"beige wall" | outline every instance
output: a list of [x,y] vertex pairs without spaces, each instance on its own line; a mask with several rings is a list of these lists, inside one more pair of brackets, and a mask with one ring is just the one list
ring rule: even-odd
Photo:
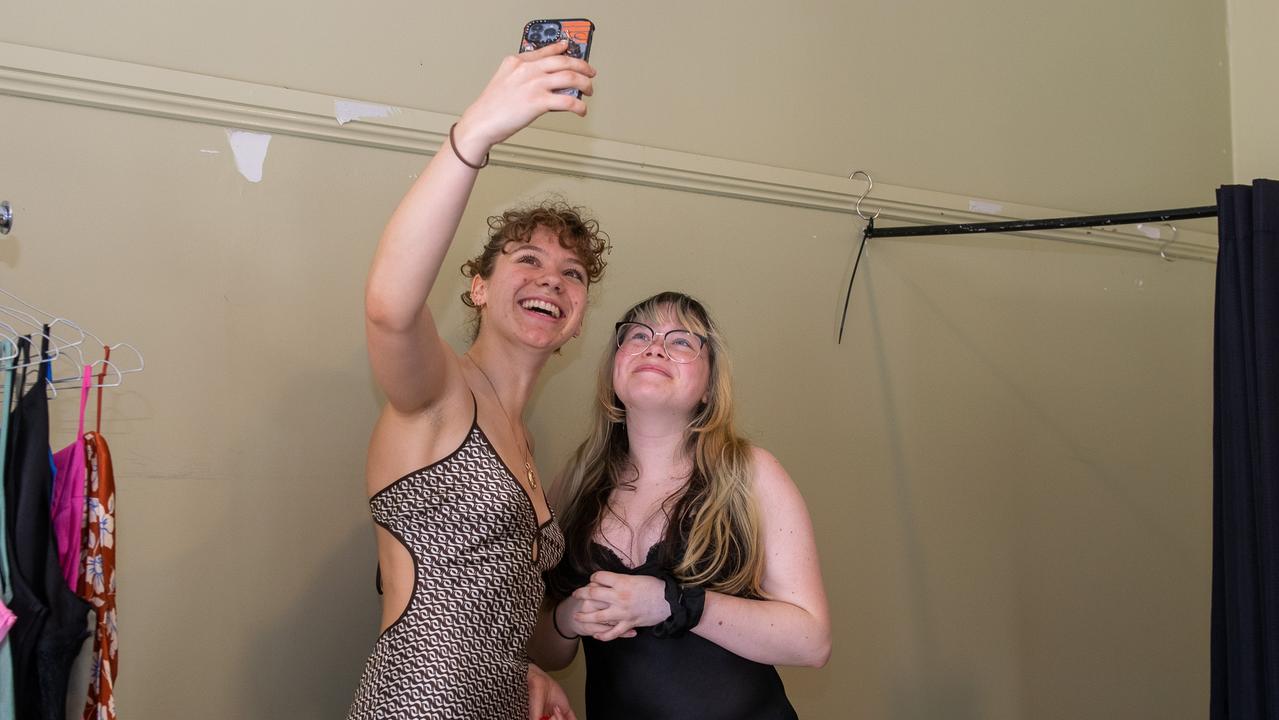
[[1238,183],[1248,183],[1257,178],[1279,178],[1279,134],[1275,131],[1279,110],[1279,84],[1272,70],[1279,64],[1279,47],[1274,39],[1279,36],[1279,6],[1265,0],[1228,0],[1230,73],[1234,178]]
[[[540,126],[634,143],[838,175],[865,167],[883,182],[1074,210],[1119,211],[1209,203],[1213,186],[1230,179],[1230,121],[1224,10],[1219,2],[1149,0],[1050,2],[1043,0],[971,0],[961,3],[875,0],[778,3],[768,0],[695,3],[661,0],[653,2],[584,2],[563,6],[569,15],[589,15],[599,28],[594,59],[602,74],[587,122],[551,117]],[[343,2],[264,3],[247,0],[191,0],[181,3],[130,1],[105,4],[8,3],[0,37],[4,41],[454,114],[461,112],[504,54],[513,51],[531,6],[515,0],[482,3],[394,2],[366,8]]]
[[[796,707],[805,718],[1198,718],[1207,702],[1210,514],[1212,265],[1020,237],[875,241],[861,265],[842,346],[832,340],[857,232],[848,215],[493,166],[484,172],[446,268],[454,268],[478,243],[487,213],[555,191],[595,209],[617,244],[582,340],[551,365],[531,415],[544,472],[558,465],[576,441],[598,348],[618,312],[637,298],[666,287],[696,292],[719,314],[733,347],[744,429],[781,459],[804,492],[813,514],[835,621],[835,654],[826,669],[783,671]],[[119,468],[121,712],[132,719],[331,717],[343,712],[376,629],[372,536],[360,486],[364,447],[379,402],[363,357],[360,304],[363,276],[381,225],[425,159],[420,155],[276,135],[259,185],[235,172],[223,128],[0,95],[3,196],[19,204],[18,232],[0,241],[0,286],[147,352],[148,370],[107,396],[105,425]],[[1199,203],[1230,174],[1222,9],[1186,2],[1174,6],[970,7],[966,12],[912,4],[802,7],[777,51],[747,40],[768,8],[675,9],[689,55],[645,53],[662,8],[584,7],[600,26],[599,64],[621,89],[595,99],[586,125],[555,117],[544,125],[618,140],[834,174],[867,165],[881,181],[1082,211]],[[201,22],[178,24],[167,6],[84,7],[73,21],[38,6],[16,8],[0,39],[353,97],[457,113],[516,31],[426,32],[449,21],[517,29],[525,14],[512,3],[481,11],[415,6],[355,17],[338,4],[311,5],[301,33],[289,11],[221,2]],[[454,341],[462,342],[461,281],[450,273],[430,300]],[[57,445],[69,438],[73,399],[55,402]],[[562,676],[579,693],[581,665]],[[715,69],[676,75],[687,63]]]

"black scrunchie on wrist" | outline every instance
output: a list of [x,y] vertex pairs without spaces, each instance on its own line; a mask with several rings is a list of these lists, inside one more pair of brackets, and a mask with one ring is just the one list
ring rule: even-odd
[[659,638],[680,638],[699,623],[704,609],[705,593],[704,589],[696,585],[680,586],[673,576],[667,575],[662,578],[665,584],[665,598],[670,606],[671,614],[666,620],[652,628],[653,636]]

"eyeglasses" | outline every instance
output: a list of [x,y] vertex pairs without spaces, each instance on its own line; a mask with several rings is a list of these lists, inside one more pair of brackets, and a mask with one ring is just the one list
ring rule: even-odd
[[667,357],[678,363],[684,364],[694,362],[699,356],[708,338],[683,329],[673,330],[663,333],[657,333],[650,327],[643,323],[635,322],[621,322],[616,325],[616,343],[619,349],[628,355],[633,356],[643,353],[652,345],[658,335],[663,336],[662,347]]

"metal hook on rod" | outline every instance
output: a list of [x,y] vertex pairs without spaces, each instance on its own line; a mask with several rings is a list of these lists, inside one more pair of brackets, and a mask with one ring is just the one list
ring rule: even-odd
[[837,344],[842,344],[842,338],[844,333],[852,290],[857,270],[868,240],[873,232],[875,220],[883,210],[876,211],[874,215],[868,217],[862,212],[861,205],[864,199],[869,195],[873,188],[873,180],[869,174],[861,169],[849,174],[849,179],[854,180],[858,174],[865,176],[867,183],[867,188],[859,197],[855,204],[855,212],[865,223],[858,252],[850,277],[842,312],[837,340]]
[[876,212],[873,216],[867,217],[862,211],[862,203],[870,194],[873,189],[873,180],[867,172],[862,170],[856,170],[848,176],[850,180],[854,180],[858,174],[865,176],[867,183],[867,189],[860,195],[855,204],[855,212],[862,220],[871,221],[877,218],[881,214],[882,210]]
[[1168,248],[1175,242],[1178,232],[1176,226],[1171,223],[1163,223],[1172,229],[1172,235],[1166,242],[1162,244],[1159,250],[1159,256],[1168,262],[1174,262],[1175,258],[1171,257],[1167,253]]

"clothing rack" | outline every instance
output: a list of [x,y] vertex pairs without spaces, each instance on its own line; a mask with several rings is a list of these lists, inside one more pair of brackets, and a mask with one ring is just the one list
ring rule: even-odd
[[1003,233],[1042,230],[1168,222],[1170,221],[1214,217],[1218,216],[1218,206],[1212,205],[1196,207],[1140,212],[1044,219],[940,225],[911,226],[887,228],[874,227],[873,219],[869,221],[864,234],[866,238],[904,237],[992,232]]
[[[0,286],[0,338],[16,345],[18,338],[23,335],[43,338],[49,345],[48,362],[64,359],[71,362],[74,370],[62,378],[49,373],[47,387],[51,398],[57,398],[59,388],[71,384],[76,387],[83,383],[85,365],[94,367],[92,374],[98,379],[89,387],[117,387],[123,383],[125,375],[141,372],[145,369],[145,357],[135,346],[127,342],[109,344],[79,324],[41,309]],[[84,345],[91,338],[98,346]],[[101,359],[92,359],[95,352],[101,352]],[[27,309],[8,304],[10,300]],[[123,364],[119,361],[122,357],[130,362]],[[129,351],[121,355],[121,349]]]
[[866,191],[857,199],[856,214],[866,221],[862,240],[850,279],[842,314],[837,343],[842,343],[854,279],[867,241],[872,238],[909,237],[993,232],[1004,233],[1151,223],[1165,223],[1170,221],[1217,217],[1220,212],[1217,205],[1150,211],[1056,218],[942,225],[909,226],[886,228],[876,228],[875,220],[879,213],[868,217],[861,212],[861,204],[873,188],[873,181],[868,174],[859,170],[849,175],[850,180],[859,174],[866,176],[868,183]]

